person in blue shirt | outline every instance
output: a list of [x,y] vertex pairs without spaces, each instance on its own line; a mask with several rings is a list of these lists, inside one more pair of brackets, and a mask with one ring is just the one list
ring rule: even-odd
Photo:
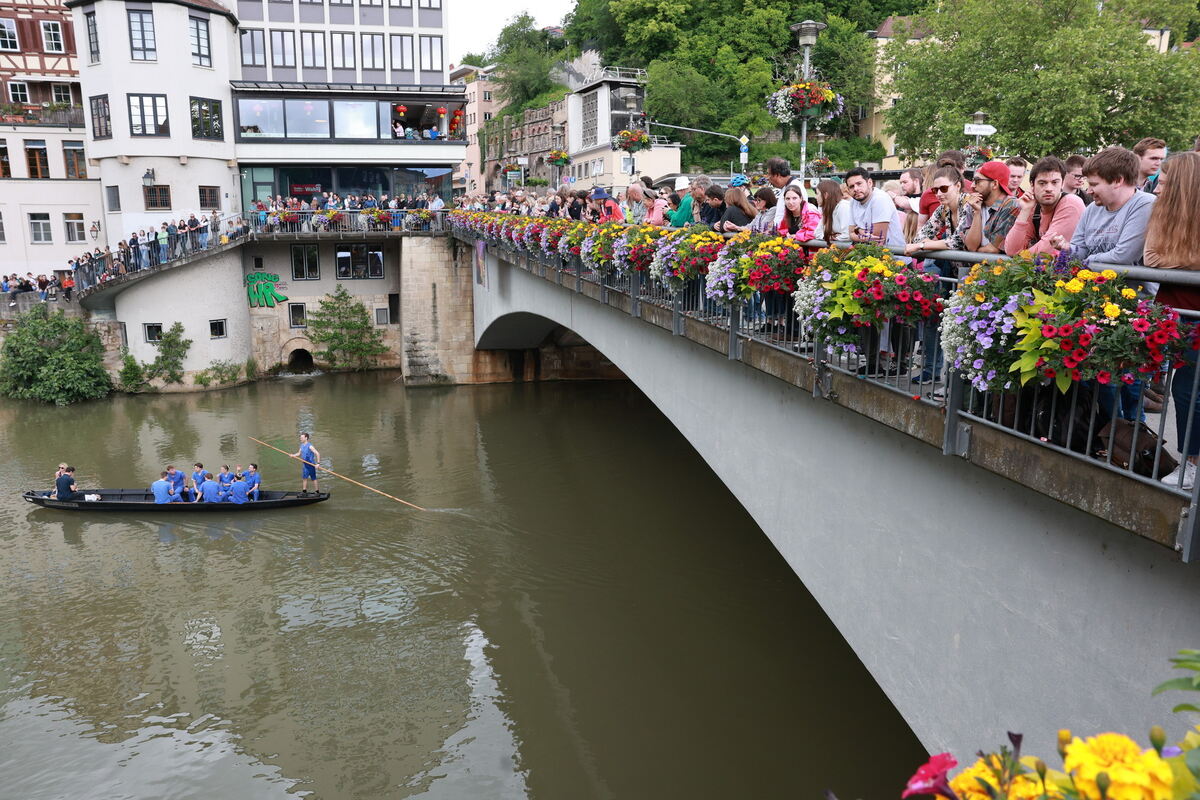
[[245,504],[248,499],[248,486],[242,473],[237,473],[233,482],[230,490],[226,497],[226,501],[236,504]]
[[248,489],[248,494],[251,500],[258,501],[260,493],[261,475],[258,471],[258,465],[251,462],[248,466],[248,471],[244,474]]
[[221,489],[220,485],[213,478],[212,473],[206,472],[204,476],[204,480],[201,486],[201,497],[203,502],[210,503],[218,503],[223,501],[225,494]]
[[184,473],[178,470],[172,465],[168,465],[167,470],[167,480],[171,484],[172,492],[178,502],[186,499],[186,489],[185,487],[186,477]]
[[320,458],[320,453],[312,446],[309,433],[303,431],[300,435],[300,449],[291,456],[302,460],[302,488],[301,495],[307,495],[308,480],[313,480],[314,493],[319,493],[316,466]]
[[196,462],[194,465],[194,470],[191,475],[192,487],[192,502],[198,501],[200,498],[201,487],[204,481],[205,471],[202,463]]
[[179,502],[180,498],[175,494],[171,483],[168,479],[168,472],[164,471],[160,473],[160,480],[154,482],[150,488],[156,504],[166,504],[174,502]]
[[228,465],[222,465],[222,468],[216,479],[222,490],[222,492],[227,494],[233,481],[234,476],[230,470]]
[[58,500],[69,501],[80,499],[74,477],[75,467],[67,465],[56,479],[56,490],[55,495]]

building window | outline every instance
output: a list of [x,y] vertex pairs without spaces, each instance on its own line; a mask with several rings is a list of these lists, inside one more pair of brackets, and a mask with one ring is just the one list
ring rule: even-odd
[[330,5],[352,5],[352,0],[329,0]]
[[41,21],[40,24],[43,44],[43,48],[46,53],[65,53],[65,48],[61,23],[56,21]]
[[222,104],[220,100],[192,97],[190,101],[190,114],[192,133],[193,138],[223,140]]
[[394,7],[412,8],[412,0],[389,0],[389,4]]
[[95,12],[89,12],[85,14],[85,23],[88,46],[89,58],[89,62],[94,64],[100,62],[100,51],[97,24]]
[[304,303],[288,303],[289,326],[292,328],[307,328],[306,317],[306,307]]
[[413,54],[413,36],[409,34],[392,34],[391,39],[392,70],[410,70],[414,69]]
[[[442,49],[442,36],[420,36],[420,70],[425,71],[439,71],[443,70]],[[440,8],[440,2],[437,7]]]
[[121,211],[121,207],[119,185],[105,186],[105,200],[108,213]]
[[130,132],[132,136],[170,136],[166,95],[156,94],[127,94],[130,118]]
[[243,137],[258,137],[281,138],[285,137],[285,128],[283,108],[283,101],[274,99],[246,98],[239,98],[237,102],[239,130]]
[[41,179],[50,178],[47,146],[45,140],[24,140],[27,161],[28,177]]
[[83,215],[82,213],[64,213],[64,224],[66,237],[66,241],[70,243],[82,242],[85,241],[85,233]]
[[584,95],[582,102],[582,143],[583,147],[595,146],[598,142],[598,93],[594,91]]
[[360,6],[382,6],[382,0],[359,0]]
[[441,0],[418,0],[418,8],[435,9],[442,9]]
[[326,68],[325,40],[323,32],[302,31],[300,34],[302,54],[302,66],[306,68]]
[[209,320],[210,328],[210,338],[226,338],[227,332],[226,319]]
[[90,98],[93,136],[94,139],[107,139],[112,137],[109,101],[107,94]]
[[199,200],[200,208],[204,210],[220,210],[220,187],[216,186],[199,186]]
[[209,23],[207,19],[189,17],[189,31],[191,48],[192,64],[201,66],[212,67]]
[[266,66],[264,32],[260,30],[242,30],[240,35],[241,51],[241,62],[243,66]]
[[295,67],[295,62],[294,36],[292,31],[271,31],[271,45],[272,67]]
[[16,51],[20,49],[17,34],[16,20],[12,19],[0,19],[0,50],[9,51]]
[[156,61],[156,43],[152,11],[146,10],[127,10],[128,17],[131,52],[131,59],[137,61]]
[[492,112],[484,112],[483,115],[483,121],[487,121],[491,120],[493,115]]
[[382,278],[384,273],[382,249],[376,245],[367,245],[342,245],[337,249],[335,262],[337,279],[367,279]]
[[63,148],[66,177],[70,179],[87,179],[87,167],[83,141],[63,141]]
[[484,101],[492,101],[492,92],[489,90],[484,90],[482,93]]
[[362,34],[361,38],[362,56],[362,69],[386,69],[384,50],[384,34]]
[[155,343],[160,341],[162,337],[162,329],[163,327],[161,323],[144,323],[143,328],[145,341],[149,343]]
[[56,83],[52,85],[52,103],[64,105],[73,106],[74,102],[71,90],[70,84]]
[[49,213],[32,213],[28,215],[31,235],[31,242],[36,243],[52,243],[52,233]]
[[145,206],[145,210],[149,211],[154,210],[167,210],[171,209],[171,202],[170,187],[167,185],[155,185],[153,186],[143,186]]
[[0,140],[0,178],[12,178],[11,165],[8,151],[7,140]]
[[292,269],[292,280],[319,280],[320,276],[318,253],[318,246],[314,244],[302,244],[300,245],[292,245],[291,249]]
[[332,67],[337,68],[353,69],[355,65],[355,45],[353,33],[336,33],[331,33],[331,43]]
[[6,243],[3,219],[2,214],[0,214],[0,244]]
[[374,309],[375,313],[375,325],[386,325],[390,324],[389,311],[388,307],[377,307]]
[[13,81],[8,83],[9,98],[12,103],[21,104],[30,104],[30,98],[29,89],[27,83]]

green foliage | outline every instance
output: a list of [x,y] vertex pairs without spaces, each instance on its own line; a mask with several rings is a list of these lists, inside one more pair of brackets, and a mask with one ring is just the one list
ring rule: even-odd
[[[1153,690],[1152,695],[1156,695],[1162,692],[1170,690],[1179,690],[1200,692],[1200,650],[1180,650],[1175,658],[1170,659],[1176,669],[1190,670],[1193,675],[1171,679],[1160,684]],[[1200,712],[1200,707],[1191,703],[1183,703],[1174,707],[1173,712],[1187,711]]]
[[247,380],[253,381],[258,377],[259,369],[256,359],[252,356],[251,356],[246,359],[244,366],[244,373]]
[[8,397],[65,405],[106,396],[112,389],[111,381],[103,365],[104,347],[98,335],[88,330],[82,320],[66,317],[62,310],[50,315],[43,304],[19,316],[16,328],[5,339],[0,360],[0,393]]
[[[875,140],[863,137],[850,137],[827,141],[824,146],[824,154],[828,157],[842,170],[848,170],[854,167],[856,163],[881,163],[888,153],[883,145]],[[815,157],[816,152],[810,149],[809,159]]]
[[1105,3],[1100,13],[1095,4],[1053,0],[1031,5],[1020,0],[953,0],[925,19],[932,34],[912,45],[899,36],[886,47],[885,60],[895,77],[892,89],[899,97],[886,118],[902,155],[916,156],[969,143],[961,128],[975,110],[984,109],[999,132],[989,141],[1001,151],[1033,160],[1047,152],[1064,156],[1116,144],[1131,145],[1144,136],[1156,135],[1174,146],[1189,144],[1200,123],[1200,54],[1193,51],[1158,53],[1145,44],[1142,19],[1156,19],[1184,24],[1195,15],[1194,0],[1161,0],[1151,3]]
[[196,373],[193,377],[194,383],[206,388],[215,383],[218,386],[235,382],[240,378],[242,370],[242,364],[229,361],[215,360],[206,368]]
[[333,293],[320,300],[318,310],[308,313],[308,335],[314,343],[326,346],[317,356],[331,367],[364,370],[376,363],[377,357],[389,351],[382,341],[382,332],[373,325],[363,303],[353,298],[340,282]]
[[161,337],[155,344],[158,354],[152,362],[145,366],[146,381],[161,379],[166,383],[181,383],[183,379],[183,362],[193,340],[183,338],[184,329],[181,323],[176,322]]
[[131,354],[127,350],[123,353],[122,366],[118,374],[118,381],[120,390],[129,393],[137,393],[143,391],[147,388],[148,383],[143,365]]

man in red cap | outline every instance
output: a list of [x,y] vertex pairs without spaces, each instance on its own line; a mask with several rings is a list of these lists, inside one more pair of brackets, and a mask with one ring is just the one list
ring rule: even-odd
[[965,247],[969,250],[988,253],[1003,253],[1005,238],[1015,221],[1020,210],[1009,189],[1010,169],[1004,162],[994,160],[986,163],[977,169],[974,177],[975,191],[965,196],[966,208],[963,212],[971,215],[970,226],[964,238]]

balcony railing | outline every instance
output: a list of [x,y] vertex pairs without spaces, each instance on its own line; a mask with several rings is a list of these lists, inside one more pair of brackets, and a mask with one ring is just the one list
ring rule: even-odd
[[59,127],[84,127],[84,115],[83,108],[79,106],[56,109],[45,108],[38,106],[25,106],[18,109],[9,108],[4,110],[0,110],[0,126],[36,126]]

